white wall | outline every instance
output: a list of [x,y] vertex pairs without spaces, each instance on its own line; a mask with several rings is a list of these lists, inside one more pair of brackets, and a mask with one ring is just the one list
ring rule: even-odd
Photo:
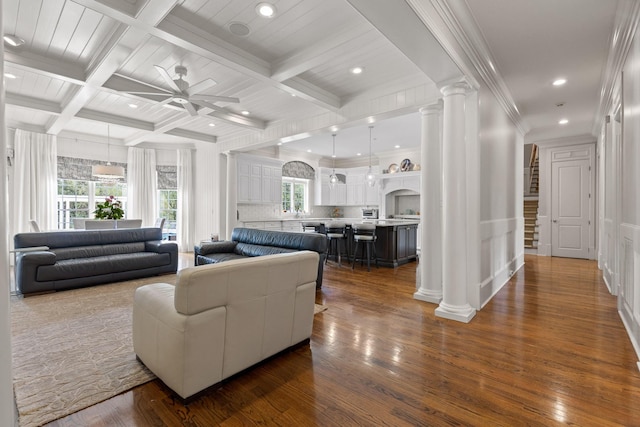
[[[613,218],[613,228],[618,227],[619,235],[617,242],[617,258],[611,267],[616,270],[618,293],[618,308],[635,349],[640,357],[640,161],[640,116],[638,112],[640,108],[640,35],[636,33],[623,70],[623,125],[621,145],[618,153],[613,153],[612,163],[616,163],[616,155],[619,159],[617,171],[619,175],[618,180],[614,177],[612,182],[605,185],[606,193],[615,191],[614,198],[619,209],[618,218]],[[613,144],[614,152],[617,144]],[[604,196],[610,198],[609,193]]]
[[479,92],[480,105],[479,114],[479,128],[480,182],[479,186],[480,208],[480,280],[479,303],[482,308],[495,293],[503,287],[513,273],[524,264],[524,229],[522,189],[523,185],[523,153],[524,139],[501,107],[492,93],[487,88],[481,88]]

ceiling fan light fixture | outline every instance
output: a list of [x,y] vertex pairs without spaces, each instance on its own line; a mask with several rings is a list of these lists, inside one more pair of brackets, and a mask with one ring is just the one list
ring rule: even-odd
[[189,102],[187,98],[183,97],[184,96],[175,95],[172,99],[173,101],[179,104],[186,104]]

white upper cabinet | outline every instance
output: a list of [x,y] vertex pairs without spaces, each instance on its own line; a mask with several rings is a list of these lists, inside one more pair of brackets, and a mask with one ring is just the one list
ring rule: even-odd
[[[378,205],[378,187],[377,182],[374,187],[370,187],[366,184],[365,179],[368,167],[357,167],[359,168],[336,169],[336,174],[343,174],[346,182],[337,184],[332,189],[329,185],[329,177],[333,170],[332,168],[319,168],[316,178],[315,204],[325,206],[353,206]],[[374,173],[377,173],[377,168],[374,168]]]
[[238,203],[260,203],[281,204],[282,180],[282,166],[283,162],[279,160],[247,155],[237,155],[237,175]]

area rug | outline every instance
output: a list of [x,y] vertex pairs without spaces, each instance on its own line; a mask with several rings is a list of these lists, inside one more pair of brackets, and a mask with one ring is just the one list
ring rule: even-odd
[[[24,298],[14,296],[11,301],[12,343],[14,390],[21,427],[37,427],[110,398],[156,378],[145,366],[136,360],[132,342],[132,316],[133,296],[136,288],[148,283],[163,282],[174,284],[176,275],[160,276]],[[326,306],[316,305],[314,314],[326,310]]]

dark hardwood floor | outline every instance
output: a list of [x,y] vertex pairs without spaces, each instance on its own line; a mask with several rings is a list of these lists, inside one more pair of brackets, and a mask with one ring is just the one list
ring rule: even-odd
[[435,305],[414,300],[416,262],[394,269],[351,270],[345,263],[341,269],[330,263],[325,270],[324,285],[316,300],[328,306],[328,310],[315,316],[314,332],[309,346],[304,346],[258,366],[185,406],[158,380],[52,423],[53,426],[210,426],[217,425],[334,426],[373,425],[404,426],[542,426],[565,425],[594,426],[640,426],[640,378],[636,355],[617,313],[615,297],[609,295],[594,261],[526,256],[526,264],[468,325],[433,316]]

